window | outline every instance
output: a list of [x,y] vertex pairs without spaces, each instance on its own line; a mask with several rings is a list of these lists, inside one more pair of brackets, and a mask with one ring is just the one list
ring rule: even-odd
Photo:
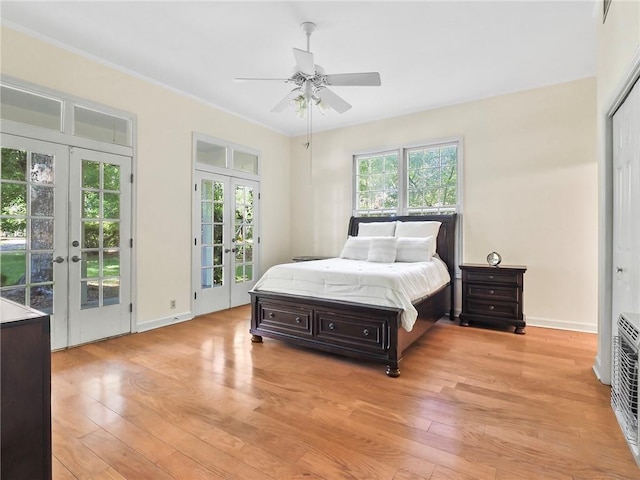
[[363,216],[411,215],[435,213],[450,213],[459,211],[460,197],[459,166],[459,140],[374,153],[355,155],[354,182],[354,215]]

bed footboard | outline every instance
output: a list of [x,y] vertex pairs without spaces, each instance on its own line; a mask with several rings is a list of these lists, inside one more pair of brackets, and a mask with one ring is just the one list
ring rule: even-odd
[[251,326],[252,342],[261,343],[263,337],[278,339],[297,345],[387,365],[386,372],[389,377],[396,377],[400,375],[399,365],[404,350],[447,312],[448,304],[447,300],[448,286],[435,295],[415,306],[421,314],[412,332],[406,332],[401,326],[401,309],[389,307],[371,306],[340,301],[332,301],[309,297],[294,296],[269,292],[251,292]]

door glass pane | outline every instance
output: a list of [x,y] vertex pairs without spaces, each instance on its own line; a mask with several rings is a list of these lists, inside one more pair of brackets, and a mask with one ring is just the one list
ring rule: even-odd
[[122,183],[120,176],[122,172],[118,165],[91,160],[82,160],[82,194],[83,204],[82,208],[81,277],[81,309],[93,308],[120,303],[120,255],[121,241],[120,234],[121,210],[120,206],[121,198],[120,188]]
[[32,185],[30,189],[31,209],[32,215],[37,216],[53,216],[53,201],[54,191],[53,187],[46,186]]
[[81,309],[96,308],[100,306],[99,304],[100,282],[99,280],[94,280],[90,281],[81,281]]
[[103,214],[104,218],[115,219],[120,218],[120,195],[116,193],[104,193],[104,210]]
[[120,303],[120,281],[119,276],[115,278],[105,278],[102,283],[103,291],[103,305],[112,305]]
[[100,189],[100,163],[98,162],[87,160],[82,160],[82,187],[85,188]]
[[120,191],[120,165],[104,164],[104,190]]
[[105,250],[103,254],[103,272],[105,277],[120,277],[120,253],[118,250],[114,251],[107,251]]
[[34,283],[53,282],[53,255],[50,251],[46,253],[31,253],[31,263],[30,268],[31,272],[31,282]]
[[54,223],[52,219],[31,219],[31,248],[39,250],[46,249],[53,250],[54,238],[53,240],[54,227]]
[[201,284],[203,289],[210,288],[212,288],[213,284],[213,269],[211,268],[203,268],[202,271],[202,282]]
[[47,154],[7,148],[3,148],[0,160],[0,296],[52,314],[53,290],[54,208],[54,156]]
[[91,221],[82,222],[82,247],[87,248],[99,248],[100,238],[100,233],[99,222]]
[[120,222],[103,222],[103,248],[116,248],[121,246],[120,239]]
[[210,224],[203,224],[201,227],[202,232],[201,239],[201,243],[204,245],[209,245],[213,243],[213,226]]
[[82,276],[86,278],[100,278],[100,251],[86,251],[82,253],[82,262],[81,266],[82,270]]
[[83,191],[83,197],[82,216],[85,218],[98,218],[100,213],[99,209],[100,205],[100,195],[98,192],[90,191]]

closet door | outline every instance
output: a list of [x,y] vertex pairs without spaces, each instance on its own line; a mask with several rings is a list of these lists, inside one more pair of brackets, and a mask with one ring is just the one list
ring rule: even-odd
[[613,117],[613,242],[612,309],[612,319],[615,333],[615,326],[620,312],[640,312],[640,220],[640,149],[640,84],[636,83],[626,100]]

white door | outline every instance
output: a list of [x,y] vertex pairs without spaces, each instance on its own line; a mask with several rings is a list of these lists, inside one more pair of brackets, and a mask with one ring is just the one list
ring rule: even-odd
[[640,83],[636,85],[613,117],[613,242],[612,309],[614,332],[618,316],[622,312],[640,312],[640,138]]
[[117,155],[72,147],[70,163],[69,280],[69,307],[70,313],[69,344],[73,345],[130,332],[131,328],[130,296],[131,238],[131,158]]
[[68,212],[67,208],[69,147],[3,134],[0,164],[0,293],[2,297],[47,313],[51,318],[51,340],[53,349],[67,346],[68,308],[67,304],[68,254]]
[[130,210],[130,179],[131,158],[72,148],[66,146],[3,134],[0,167],[0,296],[51,314],[52,349],[58,349],[130,331]]
[[194,245],[193,260],[194,312],[199,315],[249,303],[248,291],[255,285],[257,272],[256,268],[259,243],[257,228],[258,208],[258,182],[215,174],[197,170],[195,176],[196,181],[194,203]]

